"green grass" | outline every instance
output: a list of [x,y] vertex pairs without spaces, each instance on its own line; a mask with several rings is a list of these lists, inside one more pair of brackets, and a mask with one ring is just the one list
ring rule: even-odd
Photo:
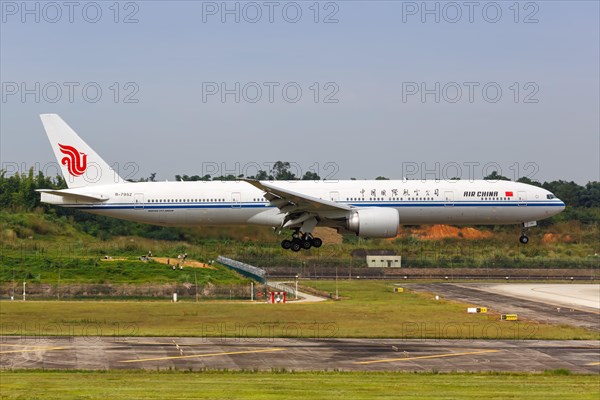
[[2,386],[0,398],[5,399],[134,399],[272,399],[292,398],[311,399],[394,399],[398,398],[419,399],[494,399],[597,399],[600,395],[600,384],[596,375],[513,374],[491,373],[462,373],[440,374],[429,373],[357,372],[226,372],[212,371],[195,373],[174,371],[168,372],[122,371],[111,370],[98,372],[3,371],[0,379]]
[[[1,302],[0,319],[3,334],[20,335],[80,335],[93,334],[125,336],[200,336],[333,338],[338,337],[440,338],[485,339],[600,339],[600,334],[577,327],[551,325],[525,321],[512,322],[500,321],[498,315],[466,314],[466,304],[443,300],[435,301],[431,295],[408,292],[395,295],[392,283],[373,281],[348,281],[339,283],[339,291],[344,300],[280,305],[217,301],[171,303],[167,302],[101,302],[97,301],[75,302],[54,301],[40,302]],[[322,290],[335,292],[335,282],[319,282],[312,283]]]

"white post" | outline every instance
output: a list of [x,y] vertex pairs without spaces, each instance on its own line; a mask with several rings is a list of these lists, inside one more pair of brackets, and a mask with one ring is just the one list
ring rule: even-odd
[[298,275],[296,275],[295,288],[295,299],[298,300]]
[[26,299],[26,282],[23,282],[23,301],[27,300]]
[[175,293],[177,292],[173,293],[173,302],[176,303],[177,301],[177,293]]
[[197,278],[196,271],[194,271],[195,285],[195,301],[198,302],[198,289]]
[[252,281],[251,284],[251,301],[254,301],[254,285]]
[[336,265],[336,269],[335,267],[336,275],[336,300],[340,299],[339,298],[338,281],[338,272],[337,263]]

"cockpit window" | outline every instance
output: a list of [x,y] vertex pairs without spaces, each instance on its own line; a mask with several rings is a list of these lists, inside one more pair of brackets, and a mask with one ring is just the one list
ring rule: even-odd
[[555,195],[551,194],[547,194],[547,199],[555,199],[556,197]]

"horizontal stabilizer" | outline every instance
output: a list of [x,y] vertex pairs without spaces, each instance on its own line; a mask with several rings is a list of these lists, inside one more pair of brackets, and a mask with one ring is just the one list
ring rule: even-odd
[[37,192],[63,197],[66,200],[84,202],[103,202],[108,200],[109,198],[106,196],[98,194],[82,194],[70,192],[62,190],[42,189],[38,189]]

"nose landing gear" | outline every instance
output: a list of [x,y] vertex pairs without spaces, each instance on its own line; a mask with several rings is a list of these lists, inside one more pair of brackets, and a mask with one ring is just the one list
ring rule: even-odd
[[520,243],[525,244],[527,244],[529,241],[529,239],[527,235],[523,232],[519,239]]
[[521,244],[525,244],[529,243],[529,239],[527,235],[527,232],[529,228],[537,225],[536,221],[532,221],[530,222],[526,222],[522,224],[522,231],[519,240]]

